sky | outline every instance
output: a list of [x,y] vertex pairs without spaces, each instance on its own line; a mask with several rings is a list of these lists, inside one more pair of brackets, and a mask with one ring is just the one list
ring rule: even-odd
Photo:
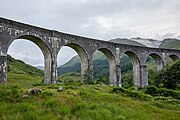
[[[62,32],[74,34],[87,37],[95,38],[103,40],[108,40],[116,38],[132,38],[134,37],[149,38],[161,40],[171,37],[174,38],[180,38],[180,0],[1,0],[0,9],[0,16],[6,18],[41,27],[56,30]],[[7,53],[13,56],[13,57],[24,61],[29,64],[36,66],[42,66],[44,62],[42,53],[38,47],[33,43],[29,41],[21,40],[15,40],[11,45]],[[64,46],[59,53],[58,58],[58,66],[65,63],[74,56],[78,54],[70,48]]]

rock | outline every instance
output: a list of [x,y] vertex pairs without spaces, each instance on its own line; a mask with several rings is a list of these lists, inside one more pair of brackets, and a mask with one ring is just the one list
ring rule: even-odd
[[35,95],[36,94],[40,94],[42,91],[40,89],[36,88],[33,88],[29,90],[28,93],[31,94]]
[[60,86],[59,86],[57,91],[59,92],[63,90],[64,89]]
[[26,98],[30,97],[27,95],[29,94],[25,94],[21,97]]

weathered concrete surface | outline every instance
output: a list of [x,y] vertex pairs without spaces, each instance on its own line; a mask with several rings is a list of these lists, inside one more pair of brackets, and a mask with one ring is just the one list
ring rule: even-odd
[[151,56],[155,61],[157,65],[159,70],[166,64],[168,57],[172,58],[174,61],[180,58],[180,51],[178,50],[165,49],[155,48],[141,47],[121,44],[105,41],[88,38],[59,32],[58,31],[50,30],[34,26],[21,23],[6,19],[0,17],[0,82],[6,82],[7,77],[6,74],[7,52],[10,45],[14,40],[19,39],[26,39],[31,41],[38,45],[42,52],[44,56],[44,64],[45,68],[44,73],[45,74],[44,79],[44,83],[50,84],[57,83],[57,57],[58,53],[63,46],[69,46],[77,52],[80,57],[81,61],[81,73],[83,77],[85,74],[92,75],[92,56],[95,51],[98,50],[104,53],[107,58],[109,62],[109,66],[110,70],[109,71],[110,75],[109,82],[111,86],[121,86],[121,80],[120,57],[123,53],[128,55],[132,61],[134,74],[133,79],[134,86],[139,87],[143,87],[148,85],[148,80],[146,62],[148,56]]

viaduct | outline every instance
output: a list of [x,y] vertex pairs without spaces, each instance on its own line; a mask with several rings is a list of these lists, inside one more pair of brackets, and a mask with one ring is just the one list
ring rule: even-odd
[[89,38],[73,35],[52,30],[50,30],[30,25],[10,20],[0,17],[0,83],[7,83],[7,52],[10,45],[14,40],[19,39],[25,39],[34,42],[41,50],[44,56],[44,83],[48,84],[52,84],[57,83],[57,57],[58,53],[63,46],[69,46],[77,52],[80,57],[81,61],[81,76],[88,75],[92,75],[92,57],[93,53],[97,50],[101,51],[107,57],[109,64],[109,84],[112,86],[121,86],[121,80],[120,57],[123,53],[129,56],[132,62],[133,66],[133,83],[135,87],[143,87],[148,85],[148,73],[146,64],[146,60],[150,55],[154,59],[157,65],[157,69],[160,70],[166,63],[169,57],[174,61],[180,58],[180,50],[169,49],[157,48],[152,48],[144,47],[129,45],[121,44],[105,41]]

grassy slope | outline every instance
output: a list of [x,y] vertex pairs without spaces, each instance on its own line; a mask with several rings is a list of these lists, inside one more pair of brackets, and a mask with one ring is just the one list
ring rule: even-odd
[[176,49],[180,50],[180,40],[174,39],[169,39],[171,38],[167,39],[163,40],[163,41],[160,46],[160,48],[165,48]]
[[[44,120],[48,119],[52,119],[57,120],[62,119],[97,120],[95,119],[110,120],[124,120],[122,119],[131,120],[177,120],[180,116],[180,108],[171,106],[164,104],[159,103],[155,101],[146,101],[132,98],[128,97],[124,97],[121,94],[111,93],[112,87],[107,86],[103,85],[84,85],[76,84],[79,82],[71,82],[74,81],[80,81],[80,75],[65,75],[61,77],[61,81],[67,81],[60,84],[64,87],[62,92],[57,92],[56,85],[51,85],[35,86],[38,88],[42,89],[43,93],[39,95],[31,96],[24,98],[22,96],[28,89],[32,87],[32,86],[25,88],[21,88],[7,84],[8,85],[0,85],[0,119],[18,119],[16,120],[23,119]],[[9,97],[1,96],[3,92],[9,95]]]
[[35,82],[39,82],[42,81],[43,77],[43,71],[36,68],[32,66],[28,65],[23,62],[19,60],[16,60],[10,56],[8,56],[8,60],[7,65],[8,63],[8,67],[7,72],[8,70],[7,80],[8,84],[14,84],[12,85],[16,84],[21,85],[25,87],[25,86],[29,86],[33,83]]

